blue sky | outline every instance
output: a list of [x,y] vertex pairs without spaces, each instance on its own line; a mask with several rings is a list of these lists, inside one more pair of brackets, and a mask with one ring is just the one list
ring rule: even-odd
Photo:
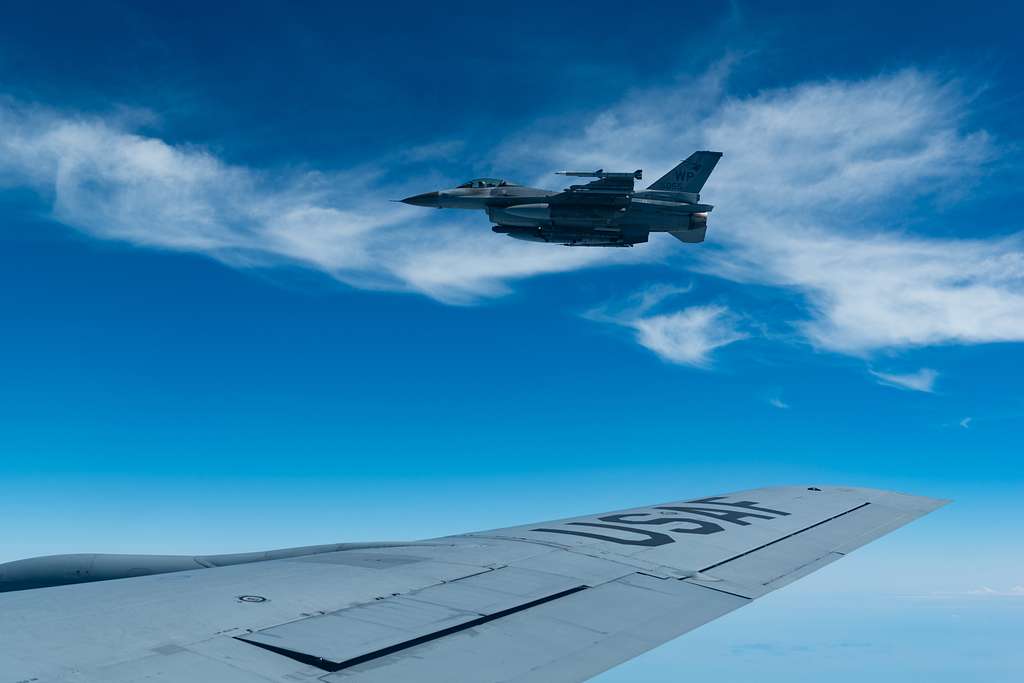
[[[783,2],[645,6],[551,4],[343,5],[100,6],[6,10],[0,34],[0,514],[6,521],[0,561],[56,552],[226,552],[338,541],[429,537],[778,483],[844,483],[952,498],[956,503],[767,599],[605,675],[601,681],[664,681],[724,670],[768,681],[832,677],[1020,680],[1024,665],[1014,637],[1024,615],[1024,557],[1019,538],[1024,412],[1024,209],[1021,204],[1024,79],[1019,7],[869,3],[813,9]],[[665,237],[631,250],[575,250],[517,242],[491,233],[482,215],[426,211],[386,201],[486,174],[557,188],[563,167],[643,168],[654,179],[699,147],[726,153],[702,195],[715,206],[706,243],[691,247]]]

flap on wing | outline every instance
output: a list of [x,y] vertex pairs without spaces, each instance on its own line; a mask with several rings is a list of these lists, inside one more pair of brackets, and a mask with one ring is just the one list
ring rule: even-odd
[[493,681],[578,681],[589,677],[750,602],[746,599],[675,580],[664,580],[636,573],[541,604],[511,615],[400,652],[384,653],[370,661],[360,662],[322,679],[329,682],[355,680],[361,683],[389,683],[393,681],[443,681],[447,683]]
[[578,579],[544,572],[506,567],[403,595],[398,595],[262,630],[237,638],[329,671],[336,671],[366,660],[490,621],[570,594],[585,588]]

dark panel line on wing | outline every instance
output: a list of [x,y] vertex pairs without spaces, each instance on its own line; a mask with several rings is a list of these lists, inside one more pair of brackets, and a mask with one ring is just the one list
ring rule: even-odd
[[703,588],[725,594],[735,597],[744,599],[748,601],[754,601],[753,597],[710,586],[705,583],[695,583],[691,580],[686,580],[686,583],[693,586]]
[[745,552],[729,558],[699,570],[701,572],[705,572],[768,547],[772,545],[788,539],[810,530],[834,520],[868,506],[870,502],[865,503],[804,528]]
[[352,658],[342,662],[333,662],[311,655],[258,642],[248,640],[243,636],[235,636],[236,639],[328,672],[335,672],[434,640],[496,620],[587,589],[589,586],[581,585],[519,605],[441,630]]

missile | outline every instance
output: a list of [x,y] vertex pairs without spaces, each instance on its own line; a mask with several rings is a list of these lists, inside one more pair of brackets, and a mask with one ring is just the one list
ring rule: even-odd
[[605,178],[622,178],[642,180],[642,169],[638,169],[633,172],[605,172],[602,168],[595,171],[556,171],[555,174],[565,176],[582,177]]

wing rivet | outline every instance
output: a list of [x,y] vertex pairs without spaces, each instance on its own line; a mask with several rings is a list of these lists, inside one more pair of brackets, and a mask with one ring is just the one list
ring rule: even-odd
[[262,596],[256,595],[241,595],[243,596],[238,596],[237,600],[240,602],[253,603],[262,603],[267,601],[267,598]]

